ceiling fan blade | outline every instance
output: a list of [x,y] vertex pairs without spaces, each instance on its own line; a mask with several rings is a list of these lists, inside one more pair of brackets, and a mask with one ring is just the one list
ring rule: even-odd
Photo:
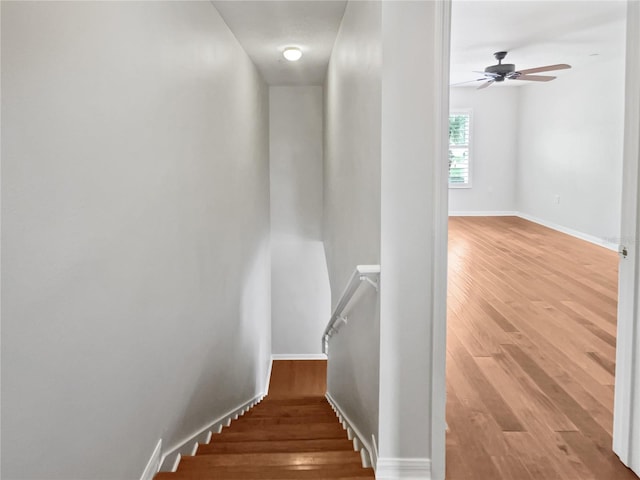
[[526,75],[534,73],[538,73],[542,72],[558,70],[569,69],[572,67],[567,64],[554,64],[556,65],[551,65],[522,70],[517,71],[523,75]]
[[480,81],[486,80],[486,78],[481,78],[479,79],[462,82],[451,84],[448,86],[456,86],[465,84],[472,83]]
[[485,75],[485,77],[489,78],[493,77],[494,78],[501,76],[497,73],[482,71],[473,71],[473,73],[479,73]]
[[479,85],[478,89],[482,89],[486,88],[495,82],[494,80],[490,80],[484,83],[480,86]]
[[555,79],[558,77],[553,76],[531,75],[521,75],[513,78],[511,79],[518,80],[525,80],[530,81],[547,82]]

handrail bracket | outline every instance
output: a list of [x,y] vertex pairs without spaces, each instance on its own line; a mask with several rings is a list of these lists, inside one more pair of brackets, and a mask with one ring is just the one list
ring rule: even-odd
[[323,353],[328,354],[328,348],[329,338],[340,330],[340,328],[348,323],[348,319],[345,313],[349,308],[351,301],[359,287],[365,282],[378,291],[380,287],[379,283],[380,269],[380,265],[358,265],[352,275],[342,295],[338,301],[335,309],[324,332],[322,339],[322,347]]
[[379,291],[379,283],[377,280],[373,280],[370,276],[365,275],[361,275],[360,278],[361,281],[365,281],[371,285],[376,291]]

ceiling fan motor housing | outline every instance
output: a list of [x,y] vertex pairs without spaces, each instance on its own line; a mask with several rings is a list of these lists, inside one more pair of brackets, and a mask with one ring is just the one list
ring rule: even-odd
[[500,76],[496,78],[496,81],[503,81],[505,77],[514,72],[515,72],[515,64],[498,64],[496,65],[489,66],[485,68],[485,72],[491,74],[495,74]]
[[499,82],[504,81],[506,77],[512,78],[513,74],[515,71],[515,64],[502,64],[502,61],[506,56],[508,52],[504,51],[494,52],[494,57],[498,60],[498,64],[490,66],[485,68],[485,73],[487,73],[494,78],[494,81]]

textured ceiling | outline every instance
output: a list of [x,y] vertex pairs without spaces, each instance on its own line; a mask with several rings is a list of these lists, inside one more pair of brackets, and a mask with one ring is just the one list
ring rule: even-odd
[[[327,65],[346,5],[346,1],[291,1],[269,0],[263,1],[225,0],[214,0],[212,2],[245,50],[259,69],[265,81],[270,85],[323,85]],[[284,59],[281,53],[284,47],[292,45],[297,46],[303,51],[303,58],[297,62],[290,62]]]
[[[497,51],[509,51],[504,63],[515,63],[517,70],[552,64],[565,63],[572,65],[574,72],[587,63],[606,62],[608,56],[624,55],[626,2],[614,0],[604,1],[521,1],[517,0],[501,1],[476,1],[454,0],[452,8],[451,61],[451,84],[481,78],[475,71],[482,71],[485,67],[497,63],[492,54]],[[506,81],[503,85],[515,86],[530,85],[529,81]],[[547,74],[561,77],[569,72],[565,70]]]

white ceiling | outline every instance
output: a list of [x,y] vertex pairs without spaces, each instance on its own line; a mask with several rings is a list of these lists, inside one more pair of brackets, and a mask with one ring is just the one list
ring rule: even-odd
[[[609,56],[624,54],[626,0],[588,0],[574,1],[552,0],[453,0],[452,14],[451,61],[451,84],[481,78],[475,71],[482,71],[487,66],[497,63],[493,57],[494,51],[509,51],[504,63],[515,63],[517,70],[559,63],[569,63],[575,72],[588,63],[605,62]],[[266,82],[271,85],[319,85],[323,83],[329,58],[347,2],[335,0],[211,0],[243,47],[257,66]],[[299,62],[288,62],[281,55],[282,50],[289,45],[299,46],[304,54]],[[507,81],[492,87],[531,85],[525,81]],[[548,74],[560,77],[570,71],[565,70]],[[472,88],[483,82],[468,84]]]
[[[328,0],[290,1],[274,0],[213,0],[212,2],[236,37],[258,68],[268,85],[323,85],[327,66],[347,1]],[[283,59],[282,52],[285,46],[296,46],[302,49],[303,58],[295,63]]]
[[[512,0],[506,1],[454,0],[452,8],[451,65],[451,84],[482,78],[475,71],[483,71],[486,66],[496,64],[493,53],[499,51],[509,51],[504,63],[515,63],[517,70],[552,64],[565,63],[572,65],[574,73],[582,66],[592,62],[605,62],[608,56],[624,55],[626,2],[616,0],[594,1],[528,1]],[[531,85],[531,81],[506,81],[502,85],[516,86]],[[559,77],[568,74],[568,70],[547,73]],[[467,86],[475,87],[483,82],[477,82]]]

